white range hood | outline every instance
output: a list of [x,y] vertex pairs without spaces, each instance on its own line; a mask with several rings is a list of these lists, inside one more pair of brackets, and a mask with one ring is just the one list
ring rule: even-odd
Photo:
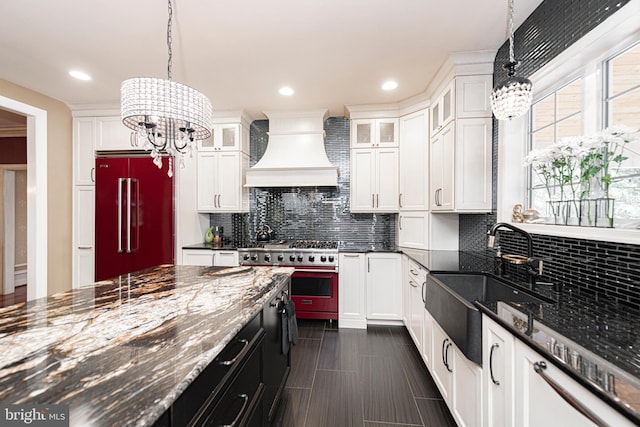
[[337,186],[338,168],[330,163],[327,157],[324,145],[325,138],[324,127],[324,122],[328,116],[328,109],[315,110],[264,112],[269,120],[269,138],[266,150],[261,159],[246,172],[246,187],[287,187],[310,186]]

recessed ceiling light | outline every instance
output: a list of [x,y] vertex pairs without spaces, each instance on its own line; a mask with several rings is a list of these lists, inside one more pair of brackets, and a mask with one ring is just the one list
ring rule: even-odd
[[91,76],[81,71],[75,70],[71,70],[73,71],[69,71],[69,75],[70,75],[75,78],[80,80],[87,81],[91,80]]
[[294,94],[295,93],[293,89],[289,87],[283,87],[279,89],[279,93],[284,96],[290,96]]
[[382,89],[386,91],[388,91],[396,89],[398,87],[398,83],[395,81],[387,81],[382,85]]

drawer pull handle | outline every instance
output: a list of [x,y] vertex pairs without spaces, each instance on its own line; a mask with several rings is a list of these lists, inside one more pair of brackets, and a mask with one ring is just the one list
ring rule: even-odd
[[304,304],[312,304],[312,300],[301,300],[301,303]]
[[235,357],[229,360],[221,361],[217,362],[221,365],[227,366],[232,365],[238,360],[243,353],[249,342],[245,339],[241,339],[241,340],[236,341],[243,344],[242,348],[241,349]]
[[563,398],[566,402],[583,415],[595,424],[602,427],[608,427],[608,424],[606,423],[582,404],[565,389],[554,381],[543,372],[547,367],[546,363],[543,361],[533,363],[534,372],[541,376],[543,380]]
[[493,369],[493,359],[494,349],[499,348],[499,344],[498,343],[494,343],[491,347],[490,351],[489,364],[490,377],[492,381],[495,385],[500,385],[500,382],[494,378]]
[[246,394],[240,394],[236,396],[236,398],[240,398],[244,400],[241,408],[239,412],[231,423],[232,424],[226,424],[220,426],[222,427],[235,427],[241,419],[243,414],[244,414],[246,408],[249,401],[249,396]]

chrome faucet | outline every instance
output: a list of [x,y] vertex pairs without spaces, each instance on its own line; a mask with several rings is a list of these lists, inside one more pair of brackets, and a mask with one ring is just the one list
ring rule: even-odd
[[532,237],[528,232],[508,223],[495,223],[487,233],[488,235],[488,247],[493,249],[495,242],[495,236],[497,231],[502,228],[506,228],[519,234],[527,240],[527,258],[525,262],[529,285],[532,290],[535,289],[536,283],[536,277],[542,275],[543,268],[543,264],[542,260],[533,257],[533,242]]

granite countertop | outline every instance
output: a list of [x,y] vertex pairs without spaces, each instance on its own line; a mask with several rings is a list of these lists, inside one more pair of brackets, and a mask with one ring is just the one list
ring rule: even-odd
[[[542,304],[506,302],[475,302],[478,308],[572,377],[640,426],[640,328],[640,312],[615,303],[603,297],[580,291],[579,287],[561,284],[555,291],[551,286],[537,285],[536,292],[549,298],[555,302]],[[455,251],[422,251],[409,249],[403,252],[430,271],[457,272],[494,272],[494,259],[483,253]],[[573,365],[571,357],[574,351],[582,353],[582,363]],[[527,283],[515,283],[527,289]],[[564,357],[560,354],[562,349],[566,348]]]
[[293,268],[277,267],[240,267],[228,268],[164,265],[30,302],[0,309],[0,401],[4,403],[70,404],[70,425],[110,426],[115,425],[150,425],[167,410],[174,401],[272,296],[293,272]]

